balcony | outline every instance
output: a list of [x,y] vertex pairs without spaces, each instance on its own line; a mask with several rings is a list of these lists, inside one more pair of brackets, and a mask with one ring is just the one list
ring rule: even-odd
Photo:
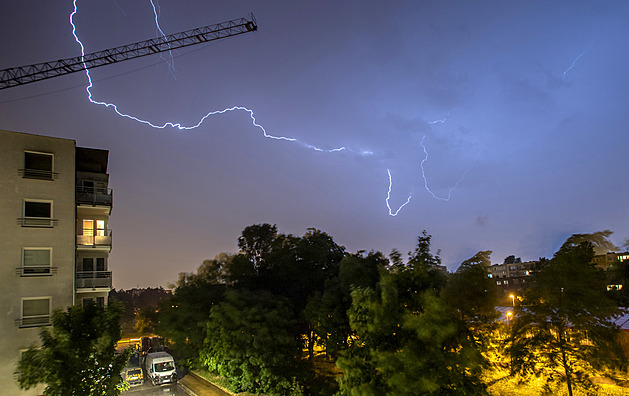
[[77,249],[103,249],[110,250],[112,245],[112,233],[111,229],[89,229],[82,231],[79,230],[77,236]]
[[57,267],[45,266],[24,266],[16,268],[16,274],[22,277],[30,277],[47,276],[51,276],[57,272]]
[[112,207],[113,199],[113,193],[112,189],[106,188],[90,187],[80,186],[76,186],[76,200],[77,204],[89,205],[94,206],[105,206]]
[[26,168],[24,169],[18,169],[18,174],[23,178],[45,180],[51,181],[57,179],[58,173],[50,170],[38,169],[30,169]]
[[51,228],[57,225],[58,221],[59,220],[46,217],[23,217],[18,219],[18,224],[23,227]]
[[82,291],[78,289],[88,289],[92,290],[97,289],[111,289],[112,285],[112,280],[111,271],[77,271],[76,276],[76,287],[77,291]]
[[48,326],[51,324],[51,319],[50,315],[34,315],[36,316],[31,316],[20,318],[16,320],[16,325],[20,328],[22,328]]

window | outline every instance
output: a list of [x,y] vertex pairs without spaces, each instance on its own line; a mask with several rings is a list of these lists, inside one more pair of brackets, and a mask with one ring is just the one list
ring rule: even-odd
[[104,297],[98,297],[94,298],[83,298],[82,300],[82,304],[84,308],[89,305],[94,304],[100,307],[104,307],[104,301],[105,301]]
[[44,326],[50,324],[50,315],[51,297],[40,297],[36,298],[22,298],[22,316],[19,325],[21,327],[29,327]]
[[105,258],[101,257],[97,258],[93,258],[89,257],[91,258],[83,258],[82,263],[82,271],[85,272],[102,271],[106,271],[105,262]]
[[105,236],[105,224],[104,220],[96,220],[96,228],[94,228],[94,220],[89,220],[83,219],[83,235],[88,236]]
[[52,261],[52,248],[23,248],[22,266],[21,271],[22,276],[35,276],[50,275],[52,269],[51,265]]
[[26,151],[24,159],[24,169],[21,170],[22,177],[27,178],[45,180],[52,180],[56,177],[56,173],[53,172],[53,161],[54,157],[53,154],[47,153],[32,152]]
[[496,282],[497,285],[501,285],[502,283],[503,282],[499,280],[497,281]]
[[56,221],[52,219],[52,201],[34,200],[24,200],[24,216],[22,219],[22,226],[39,227],[52,227]]

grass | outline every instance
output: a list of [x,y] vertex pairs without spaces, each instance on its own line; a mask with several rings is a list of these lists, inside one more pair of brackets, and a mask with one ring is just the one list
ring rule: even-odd
[[[543,394],[543,380],[532,380],[531,382],[523,384],[514,379],[507,378],[491,385],[488,389],[489,394],[493,396],[537,396]],[[624,396],[629,395],[629,388],[622,387],[617,385],[601,384],[596,394],[602,396]],[[558,396],[568,395],[566,385],[562,384],[558,389],[554,390],[552,394]],[[582,391],[573,389],[573,396],[581,396],[592,395],[588,393]]]
[[192,370],[193,373],[203,378],[232,395],[241,396],[260,396],[260,395],[247,392],[235,393],[232,388],[230,382],[226,378],[219,376],[213,374],[205,370],[200,370]]

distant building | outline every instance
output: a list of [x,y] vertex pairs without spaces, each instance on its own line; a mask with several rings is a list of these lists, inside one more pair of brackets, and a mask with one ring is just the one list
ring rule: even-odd
[[535,266],[536,266],[538,261],[520,262],[520,260],[516,260],[509,263],[498,264],[490,266],[488,275],[490,278],[495,280],[497,286],[501,289],[507,292],[519,292],[525,289],[530,284]]
[[0,323],[0,380],[3,385],[3,394],[42,394],[43,386],[21,392],[13,375],[22,352],[32,345],[38,343],[41,328],[49,325],[53,309],[64,309],[71,305],[91,302],[104,305],[112,285],[111,273],[108,269],[108,258],[111,247],[111,230],[107,227],[112,206],[112,193],[109,188],[107,171],[108,151],[76,147],[74,140],[5,131],[0,131],[0,272],[0,298],[3,302],[1,310],[3,314]]
[[592,261],[597,267],[607,270],[615,263],[624,261],[629,259],[629,252],[619,253],[613,252],[608,253],[600,255],[595,255]]
[[[607,271],[614,269],[615,264],[629,259],[629,252],[620,253],[612,252],[608,252],[610,253],[599,255],[595,255],[591,262],[597,266]],[[607,284],[607,291],[616,290],[622,290],[624,285],[622,284]]]

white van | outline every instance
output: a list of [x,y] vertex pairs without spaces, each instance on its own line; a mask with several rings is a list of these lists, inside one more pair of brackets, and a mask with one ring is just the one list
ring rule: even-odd
[[157,385],[165,383],[173,383],[177,381],[176,369],[174,360],[172,356],[165,352],[153,352],[147,354],[145,360],[145,367],[147,375],[152,381],[153,385]]

